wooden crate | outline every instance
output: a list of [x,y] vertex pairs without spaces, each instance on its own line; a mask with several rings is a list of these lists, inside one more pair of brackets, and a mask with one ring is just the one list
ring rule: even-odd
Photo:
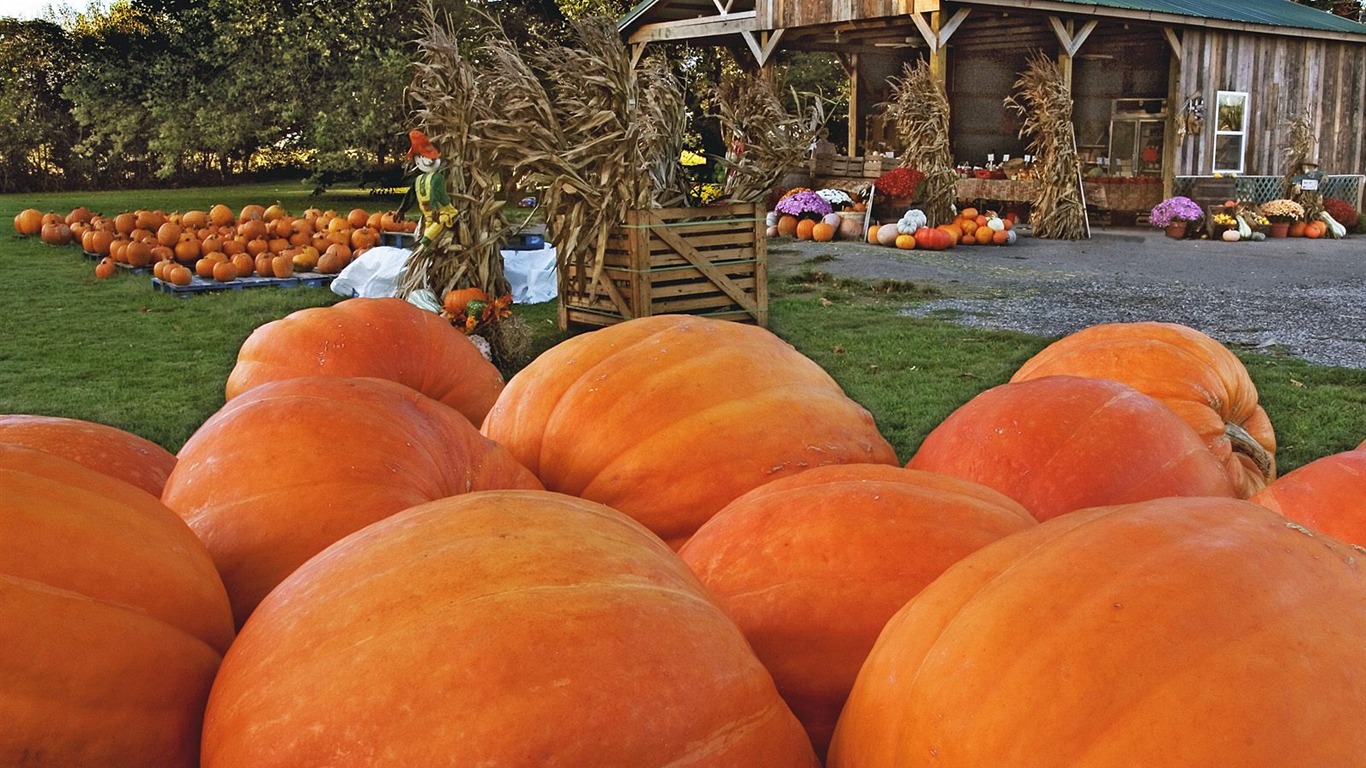
[[820,156],[813,159],[812,171],[817,175],[843,177],[863,177],[863,158],[838,155],[831,156]]
[[759,204],[736,204],[705,208],[675,208],[629,211],[625,224],[610,231],[603,267],[595,281],[591,253],[562,264],[559,273],[559,322],[562,329],[578,326],[606,326],[632,318],[666,314],[688,314],[767,325],[768,305],[764,208]]

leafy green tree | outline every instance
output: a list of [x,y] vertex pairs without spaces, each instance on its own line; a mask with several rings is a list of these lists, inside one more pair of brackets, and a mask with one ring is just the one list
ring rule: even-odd
[[73,63],[71,47],[64,31],[52,22],[40,20],[24,21],[4,17],[0,22],[0,70],[6,73],[0,80],[0,191],[52,189],[70,184],[77,170],[71,168],[71,149],[78,139],[77,126],[70,116],[70,105],[61,95],[62,85],[70,74]]

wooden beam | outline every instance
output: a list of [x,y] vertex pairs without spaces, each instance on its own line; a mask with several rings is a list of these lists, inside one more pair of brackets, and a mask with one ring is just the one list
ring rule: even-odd
[[753,32],[743,31],[740,34],[745,41],[757,64],[761,68],[765,66],[783,35],[784,29],[779,29],[772,32],[761,32],[757,38]]
[[858,106],[858,97],[860,81],[859,66],[860,54],[854,53],[849,55],[853,66],[849,69],[850,77],[850,92],[848,118],[847,154],[851,157],[858,157],[858,142],[861,129],[860,122],[861,118]]
[[1169,27],[1163,27],[1162,32],[1172,51],[1174,58],[1179,62],[1182,57],[1182,44],[1180,39],[1173,28]]
[[640,60],[642,57],[646,47],[646,43],[634,43],[630,45],[631,51],[631,65],[633,69],[638,65]]
[[1075,57],[1087,38],[1094,30],[1098,24],[1099,19],[1090,19],[1083,26],[1079,32],[1074,33],[1075,23],[1071,18],[1064,23],[1058,16],[1049,16],[1048,20],[1054,31],[1064,52],[1068,57]]
[[918,29],[922,37],[930,49],[931,55],[938,51],[939,45],[938,31],[935,27],[935,22],[937,22],[937,12],[931,14],[931,18],[927,20],[923,14],[917,13],[910,14],[911,18]]
[[967,18],[970,14],[972,8],[966,7],[962,7],[954,13],[954,14],[947,22],[943,24],[939,32],[938,40],[941,47],[947,44],[954,33]]
[[629,36],[628,43],[641,43],[692,39],[706,37],[718,37],[746,32],[759,32],[756,11],[746,11],[710,17],[704,17],[643,25]]

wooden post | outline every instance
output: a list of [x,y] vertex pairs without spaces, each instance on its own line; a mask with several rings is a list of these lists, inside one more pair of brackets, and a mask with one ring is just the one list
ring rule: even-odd
[[841,55],[841,61],[845,62],[845,66],[849,79],[849,90],[847,151],[847,155],[851,157],[857,157],[861,130],[861,117],[858,105],[858,98],[860,83],[860,75],[859,71],[860,53],[854,52],[846,59]]
[[1179,39],[1169,27],[1162,29],[1170,45],[1169,69],[1167,103],[1167,118],[1165,122],[1162,167],[1163,198],[1170,198],[1174,193],[1174,182],[1178,153],[1178,121],[1183,119],[1180,111],[1183,105],[1181,93],[1182,51]]

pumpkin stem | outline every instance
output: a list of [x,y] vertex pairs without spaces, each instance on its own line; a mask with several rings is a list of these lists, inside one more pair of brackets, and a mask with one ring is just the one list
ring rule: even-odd
[[1233,451],[1247,456],[1257,467],[1268,483],[1274,479],[1275,475],[1273,455],[1244,429],[1239,425],[1231,423],[1225,423],[1225,435],[1232,445]]

